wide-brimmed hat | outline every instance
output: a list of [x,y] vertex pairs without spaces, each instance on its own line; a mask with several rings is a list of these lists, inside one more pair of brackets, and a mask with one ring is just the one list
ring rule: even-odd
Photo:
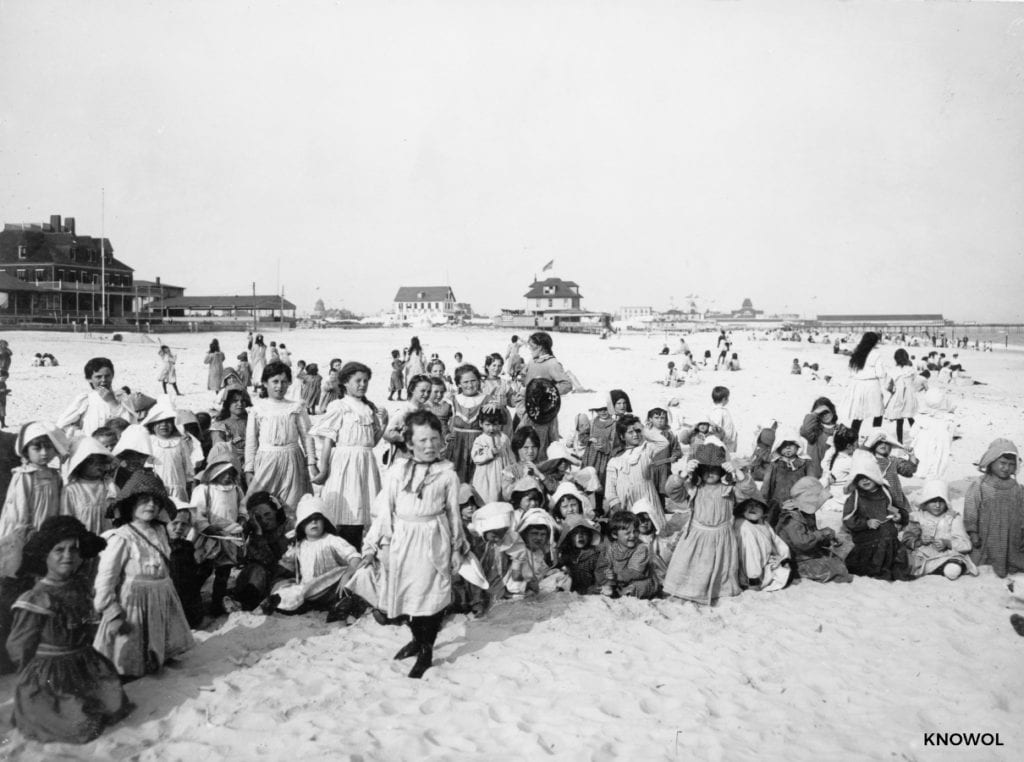
[[889,490],[888,485],[873,454],[867,449],[858,449],[853,452],[851,458],[848,483],[845,488],[845,492],[850,493],[855,489],[858,477],[864,477],[869,479],[879,486]]
[[123,405],[138,416],[144,416],[157,402],[157,400],[140,392],[126,394],[120,398]]
[[212,446],[206,459],[206,468],[196,476],[201,483],[209,483],[228,470],[234,468],[237,474],[240,470],[232,445],[225,442],[218,442]]
[[573,496],[580,502],[581,510],[585,513],[593,510],[592,502],[588,496],[572,481],[563,481],[558,486],[548,502],[550,510],[554,510],[563,497],[568,496]]
[[875,427],[868,430],[864,436],[862,441],[862,445],[864,449],[871,451],[880,443],[885,443],[895,448],[902,448],[902,446],[898,441],[894,441],[885,430],[880,427]]
[[719,442],[715,437],[708,437],[704,443],[697,445],[694,449],[692,457],[695,460],[702,466],[722,466],[727,460],[727,451],[724,445]]
[[534,508],[526,511],[519,520],[516,526],[517,533],[521,534],[526,527],[539,525],[546,527],[550,530],[553,543],[558,534],[558,526],[553,517],[546,510],[539,508]]
[[591,535],[590,542],[591,545],[599,545],[601,540],[600,531],[598,527],[582,515],[576,514],[571,514],[564,519],[558,539],[558,547],[561,547],[566,541],[574,530],[582,527],[590,531]]
[[148,456],[152,456],[152,448],[149,431],[141,424],[130,424],[122,433],[112,452],[115,456],[127,451],[134,451]]
[[91,436],[81,436],[73,440],[70,445],[70,458],[68,462],[68,474],[74,474],[75,470],[84,463],[86,459],[92,456],[102,457],[112,464],[115,460],[114,455],[99,442]]
[[784,429],[786,430],[776,431],[774,441],[772,447],[772,460],[776,460],[779,456],[779,451],[784,444],[788,442],[796,445],[797,449],[796,457],[801,458],[806,457],[804,443],[804,439],[795,429]]
[[575,466],[579,466],[581,462],[580,458],[573,454],[562,441],[554,441],[549,444],[546,451],[546,462],[561,460],[567,460]]
[[484,502],[476,489],[471,484],[463,483],[459,485],[458,498],[458,503],[461,507],[472,500],[478,508],[483,506]]
[[199,422],[194,412],[187,409],[178,409],[176,412],[175,421],[176,427],[183,432],[185,425],[194,424],[199,426]]
[[978,467],[981,472],[987,472],[988,467],[994,462],[1004,455],[1013,455],[1019,462],[1019,455],[1018,448],[1010,439],[1000,438],[992,442],[978,461]]
[[141,424],[147,427],[161,421],[169,420],[176,422],[178,413],[169,401],[165,400],[160,400],[152,408]]
[[478,535],[483,536],[485,532],[512,528],[514,507],[509,503],[503,502],[491,502],[478,509],[473,514],[470,529]]
[[815,513],[831,496],[829,491],[815,477],[805,476],[798,480],[791,489],[789,499],[802,513]]
[[649,498],[641,497],[632,503],[629,508],[629,512],[635,515],[644,514],[648,515],[655,527],[656,532],[660,533],[664,527],[665,523],[663,512],[655,509]]
[[42,577],[47,574],[47,557],[54,546],[66,539],[76,539],[79,553],[82,559],[94,558],[106,545],[106,541],[86,528],[78,518],[61,515],[47,518],[39,529],[27,541],[23,549],[19,574]]
[[300,499],[296,507],[295,524],[296,527],[301,526],[303,522],[318,514],[326,519],[327,509],[326,504],[322,498],[318,496],[310,494],[305,494]]
[[159,507],[167,517],[173,517],[176,512],[176,506],[169,496],[165,486],[160,477],[150,471],[140,470],[133,473],[119,492],[112,506],[112,511],[117,518],[119,524],[126,524],[131,522],[135,499],[141,496],[149,496],[153,498]]
[[554,382],[545,378],[537,378],[532,380],[527,384],[524,396],[524,405],[527,416],[532,423],[544,425],[556,419],[561,406],[561,396]]
[[515,481],[512,486],[509,493],[513,503],[516,503],[515,495],[537,490],[540,494],[543,502],[545,491],[541,483],[535,478],[528,475],[524,475]]
[[764,508],[768,508],[768,502],[757,488],[755,483],[751,480],[745,480],[734,486],[734,495],[737,505],[750,501],[758,502]]
[[935,479],[926,481],[922,486],[917,495],[917,503],[922,506],[931,500],[940,499],[948,506],[950,505],[948,486],[944,481]]
[[16,438],[14,448],[16,454],[22,457],[25,449],[31,441],[41,437],[48,438],[59,456],[63,459],[69,452],[69,443],[67,437],[55,424],[49,421],[33,421],[22,426]]

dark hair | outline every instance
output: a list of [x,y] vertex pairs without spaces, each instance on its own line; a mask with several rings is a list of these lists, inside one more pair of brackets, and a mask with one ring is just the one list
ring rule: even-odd
[[631,527],[638,528],[639,521],[636,515],[626,510],[621,510],[613,513],[610,518],[608,524],[608,530],[612,533]]
[[623,414],[616,422],[616,432],[617,438],[621,441],[627,429],[641,422],[639,418],[630,414]]
[[305,529],[308,523],[315,518],[319,518],[324,523],[324,534],[337,535],[337,530],[329,519],[319,512],[315,512],[296,525],[295,530],[295,538],[297,542],[303,542],[306,538]]
[[424,382],[431,384],[432,382],[430,377],[425,374],[416,374],[411,376],[407,385],[407,395],[411,396],[417,385]]
[[920,371],[920,376],[926,379],[930,378],[931,374],[931,372],[927,369]]
[[821,396],[823,397],[816,398],[811,407],[812,412],[822,405],[826,406],[833,415],[836,416],[836,409],[834,403],[827,397]]
[[333,365],[337,364],[341,365],[342,363],[342,359],[340,358],[332,358],[329,363],[329,369],[333,369]]
[[87,361],[84,367],[84,375],[87,380],[91,379],[92,375],[104,368],[109,368],[114,374],[114,366],[111,360],[105,357],[94,357]]
[[472,364],[467,363],[457,367],[454,374],[453,379],[456,385],[458,385],[463,375],[467,373],[471,373],[476,376],[477,380],[480,381],[482,377],[478,369]]
[[547,332],[539,331],[530,335],[528,341],[542,348],[546,353],[551,354],[553,353],[553,343],[551,337]]
[[511,341],[513,342],[517,342],[519,338],[518,335],[514,335],[511,337]]
[[251,400],[246,390],[238,389],[233,389],[226,394],[220,411],[217,416],[216,421],[227,420],[230,416],[230,407],[236,399],[241,398],[245,407],[251,407]]
[[419,340],[417,336],[413,336],[410,341],[408,351],[411,355],[414,351],[417,354],[422,354],[422,348]]
[[833,453],[828,468],[831,469],[835,462],[839,453],[858,441],[858,433],[842,424],[839,424],[836,428],[833,435]]
[[209,413],[204,411],[199,411],[195,413],[196,418],[201,430],[204,429],[208,429],[212,421],[212,419]]
[[857,371],[862,370],[870,353],[880,341],[880,337],[878,333],[868,331],[864,333],[857,346],[852,353],[849,362],[849,368]]
[[733,516],[737,518],[742,517],[745,512],[750,505],[754,505],[760,508],[763,514],[767,517],[769,511],[762,501],[754,498],[749,498],[744,500],[737,502],[733,510]]
[[279,526],[284,526],[287,521],[287,516],[283,506],[279,499],[267,491],[259,491],[251,494],[246,500],[246,512],[251,516],[258,505],[270,505],[274,510]]
[[426,410],[418,410],[409,414],[405,419],[404,440],[407,445],[411,444],[413,432],[415,426],[428,426],[439,435],[443,435],[443,428],[441,422],[435,414]]
[[894,359],[897,366],[904,367],[912,365],[906,350],[901,347],[894,352]]
[[480,423],[488,423],[503,427],[507,419],[505,411],[499,407],[493,410],[483,411],[479,414],[478,419]]
[[534,428],[530,426],[525,426],[516,430],[511,437],[511,449],[518,459],[518,454],[526,442],[532,442],[537,449],[540,450],[540,440],[539,436]]
[[651,409],[647,413],[647,420],[651,419],[654,415],[665,415],[667,418],[667,412],[664,408],[656,407]]
[[400,356],[400,354],[399,350],[395,349],[394,348],[391,352],[391,356],[396,359]]
[[440,386],[447,389],[447,384],[446,380],[442,377],[437,375],[429,375],[428,377],[432,386]]
[[209,352],[220,352],[219,340],[215,338],[211,340],[209,347]]
[[88,456],[71,472],[69,473],[69,477],[75,476],[82,467],[91,462],[104,461],[111,463],[114,456],[110,455],[107,456],[97,453]]
[[730,392],[728,388],[723,386],[717,386],[712,389],[711,397],[713,402],[717,404],[730,398]]
[[613,409],[618,401],[624,400],[626,404],[626,413],[632,413],[633,411],[630,398],[626,392],[620,389],[612,389],[609,393],[609,397],[611,401],[611,406]]
[[341,395],[344,396],[344,384],[356,374],[361,372],[366,374],[368,378],[372,378],[372,372],[370,368],[364,364],[354,361],[349,361],[339,370],[337,378],[339,386],[342,387]]
[[38,531],[32,534],[23,549],[19,575],[31,575],[44,578],[48,572],[46,560],[49,554],[56,545],[67,539],[75,539],[78,543],[79,553],[83,560],[95,557],[106,545],[106,541],[88,530],[78,519],[70,516],[54,516],[46,519]]
[[496,361],[504,365],[504,358],[498,353],[491,353],[486,356],[483,364],[485,369],[491,364]]
[[690,477],[689,484],[693,487],[698,487],[703,484],[704,478],[707,474],[716,472],[723,478],[726,472],[720,465],[711,465],[699,464]]
[[290,384],[292,380],[292,375],[291,368],[283,362],[275,361],[267,364],[264,369],[261,378],[261,382],[265,384],[270,378],[280,375],[284,375]]
[[97,439],[101,437],[107,437],[111,436],[115,437],[119,437],[119,432],[109,426],[105,425],[99,427],[93,431],[90,435],[92,438]]

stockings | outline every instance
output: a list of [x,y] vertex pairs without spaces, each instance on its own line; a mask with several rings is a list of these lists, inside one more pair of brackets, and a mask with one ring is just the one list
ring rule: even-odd
[[432,665],[433,647],[442,624],[443,611],[433,615],[410,617],[409,626],[413,636],[413,642],[401,651],[399,659],[403,653],[407,656],[412,656],[413,644],[418,644],[417,660],[409,674],[410,678],[419,679]]

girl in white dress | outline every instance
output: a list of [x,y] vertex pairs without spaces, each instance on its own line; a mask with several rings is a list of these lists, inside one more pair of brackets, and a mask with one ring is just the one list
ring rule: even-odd
[[183,501],[188,500],[195,477],[195,465],[202,457],[201,451],[194,452],[192,437],[179,431],[176,425],[177,412],[167,403],[162,402],[155,405],[143,423],[150,433],[150,444],[152,452],[152,467],[154,472],[162,481],[171,496]]
[[310,430],[310,420],[304,404],[300,401],[287,401],[285,396],[292,380],[291,369],[282,363],[274,363],[266,366],[261,379],[267,389],[268,397],[255,402],[249,413],[247,421],[244,470],[247,478],[248,495],[263,491],[269,492],[281,502],[290,523],[294,523],[295,509],[302,495],[312,492],[311,475],[316,476],[316,460]]
[[326,507],[326,517],[338,531],[339,536],[358,549],[362,548],[362,537],[371,520],[371,505],[381,486],[380,476],[372,450],[380,440],[387,422],[387,412],[367,399],[366,393],[372,373],[365,364],[349,361],[341,369],[338,378],[343,397],[331,404],[326,415],[313,432],[314,437],[322,437],[321,468],[313,483],[324,485],[321,495]]
[[902,445],[904,430],[904,420],[909,421],[910,426],[914,426],[914,417],[917,413],[918,403],[915,385],[917,374],[906,350],[901,348],[895,351],[894,358],[896,367],[890,371],[888,377],[887,388],[891,395],[885,407],[884,415],[887,419],[896,421],[897,439]]
[[176,381],[176,372],[175,367],[176,361],[176,357],[166,345],[160,347],[159,356],[161,360],[162,367],[157,379],[162,385],[163,393],[167,395],[167,385],[169,384],[173,387],[175,394],[180,396]]
[[851,429],[858,434],[863,420],[871,419],[873,427],[880,427],[883,415],[882,381],[887,375],[881,352],[877,347],[880,340],[879,334],[872,332],[866,332],[853,352],[849,362],[851,381],[841,408],[841,420],[849,424]]

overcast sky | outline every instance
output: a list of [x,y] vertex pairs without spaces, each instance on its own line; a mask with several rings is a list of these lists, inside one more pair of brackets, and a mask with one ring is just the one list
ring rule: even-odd
[[955,319],[1024,320],[1024,6],[1008,3],[464,0],[460,2],[189,2],[0,0],[0,222],[44,221],[53,213],[76,216],[79,233],[100,233],[100,187],[106,188],[106,233],[138,278],[162,277],[196,295],[276,291],[279,274],[286,296],[306,311],[316,299],[369,314],[389,305],[398,285],[452,285],[457,298],[484,312],[524,306],[523,293],[544,264],[555,259],[553,274],[579,282],[586,307],[612,311],[623,305],[679,306],[691,291],[718,308],[737,308],[744,296],[770,312],[942,312]]

